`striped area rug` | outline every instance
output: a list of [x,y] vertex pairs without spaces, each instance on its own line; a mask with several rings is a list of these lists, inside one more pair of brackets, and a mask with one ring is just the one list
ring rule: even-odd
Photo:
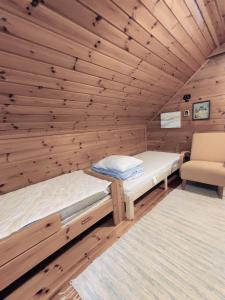
[[90,265],[87,269],[71,282],[83,300],[140,300],[144,299],[153,300],[225,300],[225,199],[217,199],[216,191],[189,185],[185,192],[179,188],[173,191],[150,212],[137,223],[117,242]]

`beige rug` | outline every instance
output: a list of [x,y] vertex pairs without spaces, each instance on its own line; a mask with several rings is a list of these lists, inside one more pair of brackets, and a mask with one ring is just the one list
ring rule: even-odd
[[183,191],[179,188],[173,191],[149,213],[145,216],[108,250],[98,258],[80,275],[72,281],[72,285],[76,289],[83,300],[140,300],[144,299],[153,300],[225,300],[225,199],[218,199],[215,191],[195,186],[188,185],[187,191]]

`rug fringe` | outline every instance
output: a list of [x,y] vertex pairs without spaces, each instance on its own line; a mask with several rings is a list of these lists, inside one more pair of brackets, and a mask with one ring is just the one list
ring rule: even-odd
[[80,296],[76,290],[72,285],[70,281],[70,285],[63,291],[62,291],[59,293],[58,294],[60,300],[82,300]]

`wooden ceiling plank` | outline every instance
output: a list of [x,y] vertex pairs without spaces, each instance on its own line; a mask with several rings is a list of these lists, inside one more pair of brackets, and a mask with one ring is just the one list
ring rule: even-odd
[[204,0],[204,3],[207,10],[210,16],[212,23],[217,35],[219,42],[222,43],[225,41],[225,27],[224,20],[222,16],[221,6],[220,8],[218,5],[218,4],[217,0]]
[[178,57],[194,71],[199,67],[199,63],[188,53],[184,47],[177,42],[177,41],[161,23],[142,5],[140,1],[136,0],[122,0],[124,1],[116,0],[111,0],[116,4],[130,16],[147,31],[152,35],[156,37],[161,43],[171,51]]
[[[30,41],[34,41],[42,45],[47,46],[51,48],[56,49],[61,52],[78,57],[86,61],[93,62],[98,65],[106,65],[111,69],[116,71],[120,70],[121,73],[129,76],[134,77],[134,75],[131,75],[134,70],[133,68],[127,65],[116,60],[103,55],[96,51],[92,51],[85,47],[60,36],[55,33],[47,31],[47,29],[42,28],[39,26],[22,19],[5,11],[0,11],[2,15],[8,21],[3,21],[1,17],[0,21],[0,25],[7,26],[7,30],[12,34],[18,37],[24,38]],[[151,74],[147,74],[141,71],[137,71],[136,75],[138,79],[143,80],[147,82],[156,82],[158,81],[155,75]],[[24,28],[29,27],[29,31]],[[172,82],[170,86],[173,86]]]
[[152,51],[160,56],[171,64],[178,67],[180,71],[186,70],[185,73],[189,75],[192,74],[191,68],[186,64],[152,35],[148,32],[130,16],[126,12],[122,10],[114,3],[110,0],[105,0],[104,2],[96,0],[77,0],[88,6],[100,14],[105,16],[104,17],[116,27],[123,31],[126,31],[127,34],[135,39]]
[[152,92],[123,84],[109,80],[99,77],[94,76],[79,72],[75,70],[71,70],[60,67],[46,63],[41,62],[37,62],[33,60],[16,55],[5,52],[0,51],[0,63],[1,67],[6,67],[17,70],[31,73],[60,79],[66,81],[66,80],[95,86],[98,87],[103,87],[107,89],[119,91],[133,94],[149,96],[160,96]]
[[[73,100],[74,101],[89,101],[90,103],[93,101],[100,101],[101,98],[103,102],[106,101],[118,101],[118,98],[113,98],[103,95],[97,95],[85,93],[82,93],[70,91],[58,89],[53,89],[45,88],[41,89],[36,86],[14,83],[12,82],[0,81],[0,86],[1,94],[5,94],[9,96],[10,99],[13,99],[14,95],[26,96],[46,98],[64,99],[67,101]],[[121,103],[124,103],[124,101],[127,101],[141,105],[145,105],[146,104],[151,105],[151,98],[144,99],[135,97],[130,99],[120,99]],[[153,100],[153,105],[159,99],[155,97]]]
[[220,18],[219,23],[220,23],[221,33],[222,37],[221,35],[221,43],[224,43],[225,41],[225,4],[224,0],[215,0],[215,6],[216,4],[218,14]]
[[202,15],[204,19],[206,24],[207,24],[209,31],[216,45],[217,46],[221,45],[220,44],[218,37],[212,22],[211,18],[207,9],[205,5],[204,0],[196,0],[196,2]]
[[[151,105],[152,102],[155,103],[157,98],[157,103],[162,103],[164,100],[169,98],[171,96],[151,97],[147,97],[132,95],[127,95],[124,99],[119,97],[112,97],[112,93],[98,94],[98,89],[88,86],[85,90],[85,85],[77,85],[63,90],[59,89],[55,89],[54,81],[52,82],[48,82],[47,85],[48,87],[40,88],[40,87],[33,84],[40,83],[40,79],[41,80],[47,79],[43,76],[37,76],[36,82],[32,75],[29,81],[27,78],[31,74],[10,70],[9,80],[0,81],[1,93],[4,94],[12,95],[29,96],[36,97],[49,98],[53,97],[57,99],[66,99],[66,101],[70,100],[83,99],[81,98],[89,99],[91,105],[95,101],[96,97],[102,96],[106,101],[112,99],[116,99],[122,103],[125,101],[130,102],[141,105]],[[26,83],[20,83],[21,79],[26,79]],[[53,88],[50,88],[51,85]]]
[[130,111],[128,110],[147,111],[145,112],[151,111],[153,107],[157,107],[159,105],[156,101],[151,103],[151,107],[150,105],[145,107],[145,110],[140,106],[140,102],[136,101],[135,102],[129,101],[121,101],[118,99],[109,98],[105,97],[93,97],[90,102],[89,100],[85,101],[76,101],[72,100],[56,99],[36,97],[32,97],[16,95],[13,95],[13,98],[11,98],[7,95],[0,95],[0,105],[4,105],[1,110],[4,111],[4,107],[7,108],[14,105],[19,106],[47,107],[50,109],[53,108],[61,108],[82,109],[87,108],[91,110],[96,109],[101,109],[105,107],[110,110],[116,108],[114,109],[119,110]]
[[[132,67],[138,69],[139,65],[142,60],[141,59],[118,47],[102,38],[99,37],[68,19],[49,9],[46,6],[40,5],[32,10],[31,16],[23,12],[23,8],[27,2],[27,0],[23,0],[21,1],[16,1],[16,3],[21,10],[19,14],[22,14],[24,19],[28,19],[33,22],[46,28],[51,30],[51,32],[55,32],[71,40],[87,47],[93,51],[98,51],[98,52],[115,59]],[[152,68],[152,72],[156,75],[176,83],[181,82],[181,81],[172,76],[169,75],[149,64],[149,68]],[[15,7],[11,7],[11,1],[8,6],[8,0],[5,4],[4,0],[1,4],[2,8],[3,4],[11,10],[12,8],[18,15],[18,10],[15,9]]]
[[211,51],[216,48],[215,42],[214,42],[207,26],[204,19],[203,18],[198,6],[195,0],[185,0],[185,2],[190,11],[194,18],[197,24],[203,35],[208,43],[209,47],[210,47]]
[[212,57],[222,54],[225,52],[225,43],[215,49],[212,53],[208,56],[209,58]]
[[[13,69],[5,68],[1,68],[1,72],[4,72],[4,76],[0,76],[0,81],[17,83],[35,86],[40,90],[47,88],[50,89],[81,93],[86,94],[86,93],[90,94],[108,96],[108,97],[124,99],[136,99],[145,100],[155,98],[155,95],[149,96],[143,95],[139,95],[128,93],[121,92],[103,88],[105,87],[99,87],[91,86],[87,84],[83,84],[75,82],[61,80],[41,75],[38,75],[31,73],[19,71]],[[168,96],[162,96],[157,98],[159,101]]]
[[157,19],[168,31],[194,58],[200,65],[204,62],[204,56],[184,29],[179,22],[176,17],[163,0],[159,1],[155,0],[141,0],[141,1],[153,14]]
[[[71,0],[66,1],[67,5],[63,5],[59,2],[49,0],[44,3],[49,7],[49,8],[58,13],[64,16],[82,27],[86,29],[100,37],[111,42],[115,45],[125,50],[139,58],[144,61],[168,74],[177,78],[185,80],[187,76],[182,72],[154,53],[127,34],[111,24],[103,18],[97,21],[99,15],[77,1]],[[77,11],[77,14],[74,14],[73,11]],[[141,62],[138,67],[141,69]],[[104,2],[101,2],[103,7]]]
[[34,60],[51,63],[56,66],[63,67],[70,70],[74,70],[74,66],[76,71],[90,75],[96,76],[100,74],[102,78],[121,83],[124,83],[132,87],[132,86],[146,90],[158,94],[163,94],[167,92],[171,94],[171,87],[166,87],[168,88],[163,90],[160,86],[155,85],[151,82],[141,81],[133,77],[125,75],[98,65],[85,61],[81,59],[74,58],[73,56],[48,48],[38,45],[26,40],[20,39],[11,35],[6,34],[0,32],[0,39],[3,43],[0,43],[0,49],[10,53],[13,53],[21,56],[30,58]]
[[[145,63],[145,60],[143,57],[146,57],[146,60],[149,58],[147,57],[149,53],[147,49],[142,47],[144,50],[143,56],[137,57],[139,51],[140,53],[140,46],[138,50],[137,48],[135,52],[135,57],[141,58],[140,59],[140,60],[136,67],[136,68],[142,70],[143,72],[142,64],[144,63],[149,65],[148,69],[149,69],[151,74],[153,71],[155,75],[157,74],[162,78],[165,80],[173,80],[177,82],[177,83],[181,81],[176,78],[174,78],[174,73],[173,75],[169,73],[164,73],[164,71],[155,67],[155,66],[149,63],[148,62]],[[75,23],[76,24],[78,24],[76,16],[78,15],[71,14],[71,7],[72,3],[77,3],[78,5],[78,2],[71,2],[71,0],[67,0],[67,6],[66,6],[64,1],[64,11],[59,4],[57,6],[57,2],[49,0],[45,2],[47,3],[45,4],[51,3],[51,9],[54,9],[54,12],[61,14],[59,15],[63,14],[63,16],[67,18],[71,18]],[[81,15],[85,15],[86,20],[88,20],[91,27],[90,28],[88,27],[89,31],[93,26],[92,25],[92,21],[96,19],[96,15],[92,16],[91,20],[86,15],[87,13],[91,14],[90,9],[88,13],[87,9],[86,8]],[[103,24],[105,24],[100,31],[101,32],[103,32],[107,26],[106,27],[106,23]],[[79,9],[75,7],[78,11],[83,7],[83,6],[79,4]],[[129,45],[127,45],[127,52],[131,54],[131,51],[129,51]],[[97,28],[97,24],[93,27]],[[107,37],[110,34],[106,34]],[[131,44],[132,42],[134,40],[131,40]],[[136,42],[136,46],[140,44],[137,44]],[[155,58],[154,56],[153,59]]]
[[[186,65],[177,57],[156,39],[148,33],[140,26],[113,3],[109,0],[102,1],[94,0],[79,0],[78,2],[82,3],[86,7],[92,10],[95,14],[95,19],[101,16],[101,20],[94,22],[95,26],[90,26],[90,29],[95,30],[102,34],[105,24],[104,20],[106,20],[116,28],[125,33],[128,39],[128,43],[127,44],[129,49],[129,44],[131,45],[133,41],[137,41],[141,45],[143,45],[146,49],[150,50],[150,57],[153,61],[155,60],[160,62],[163,66],[158,63],[159,67],[164,69],[172,67],[171,71],[176,70],[188,76],[189,76],[191,71],[187,65]],[[83,18],[80,18],[79,24],[81,25],[87,26],[87,24]],[[145,58],[149,59],[149,55]],[[176,71],[174,74],[176,75]]]
[[211,51],[211,50],[208,44],[193,17],[189,9],[186,5],[185,0],[176,1],[170,0],[164,0],[167,5],[176,17],[180,23],[181,25],[192,39],[197,46],[199,50],[200,50],[204,57],[207,57]]

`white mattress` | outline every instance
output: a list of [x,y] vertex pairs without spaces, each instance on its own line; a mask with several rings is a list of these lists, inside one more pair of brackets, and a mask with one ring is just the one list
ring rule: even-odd
[[[147,186],[154,186],[162,180],[161,176],[165,174],[170,175],[179,168],[179,154],[175,153],[162,152],[156,151],[147,151],[133,156],[142,160],[144,164],[144,174],[138,178],[130,179],[123,181],[123,185],[125,196],[126,198],[130,198],[132,193],[134,193],[138,190],[140,190]],[[145,188],[143,193],[146,191]]]
[[71,173],[56,177],[49,180],[38,183],[1,196],[0,197],[0,239],[4,238],[26,226],[51,214],[58,212],[60,213],[62,219],[67,218],[71,215],[89,206],[103,198],[109,194],[109,188],[110,182],[93,177],[86,174],[82,171],[77,171]]

